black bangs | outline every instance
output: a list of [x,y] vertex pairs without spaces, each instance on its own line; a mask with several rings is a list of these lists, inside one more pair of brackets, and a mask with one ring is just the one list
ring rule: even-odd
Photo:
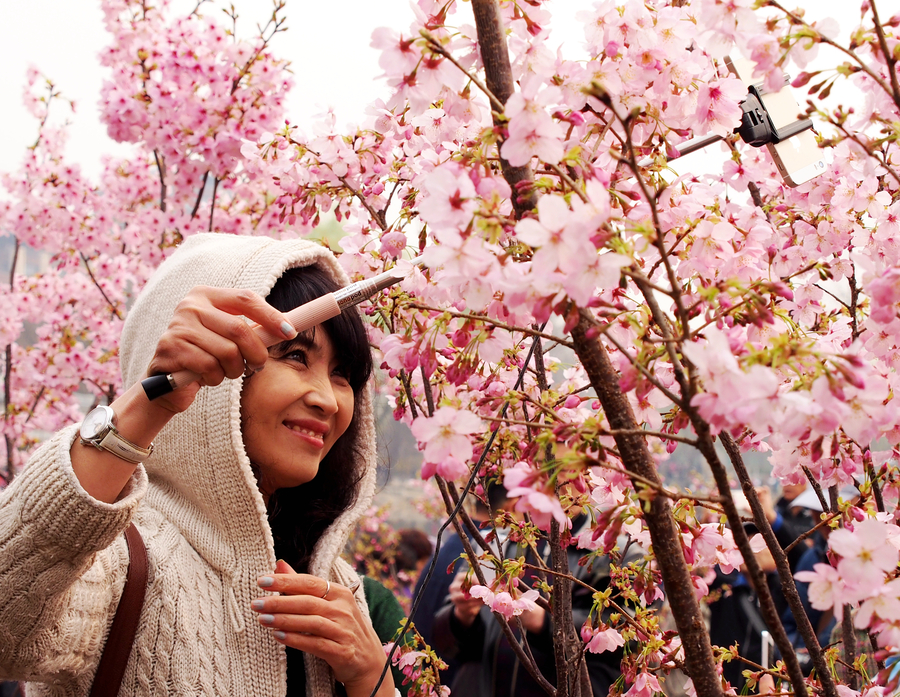
[[[321,325],[328,334],[337,358],[341,364],[354,391],[358,393],[367,382],[373,371],[373,361],[364,326],[357,310],[352,308],[326,321]],[[341,288],[324,270],[316,266],[294,267],[286,271],[273,287],[266,299],[269,304],[282,312],[287,312],[297,307]],[[293,342],[284,342],[284,344],[274,348],[275,353],[282,351]]]

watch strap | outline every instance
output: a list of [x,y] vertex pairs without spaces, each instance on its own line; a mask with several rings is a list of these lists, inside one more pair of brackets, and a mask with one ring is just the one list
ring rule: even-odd
[[149,457],[153,450],[153,445],[145,449],[130,442],[119,434],[115,427],[111,426],[108,432],[100,441],[96,443],[97,447],[105,450],[133,464],[140,464]]

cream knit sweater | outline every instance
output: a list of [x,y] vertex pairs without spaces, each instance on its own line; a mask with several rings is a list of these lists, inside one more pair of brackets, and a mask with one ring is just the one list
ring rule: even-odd
[[[96,501],[81,488],[70,467],[69,448],[77,433],[77,424],[64,429],[41,447],[24,470],[0,496],[0,679],[30,679],[29,695],[87,695],[124,582],[128,557],[122,532],[133,519],[147,544],[150,566],[148,587],[137,635],[123,681],[121,695],[180,695],[281,696],[286,692],[286,652],[256,620],[249,603],[261,594],[255,579],[273,570],[276,561],[263,500],[257,489],[241,439],[240,407],[241,379],[202,389],[190,409],[174,418],[156,438],[154,455],[139,468],[115,505]],[[178,301],[195,285],[246,288],[265,296],[285,269],[317,263],[343,284],[347,279],[333,257],[324,247],[308,242],[203,234],[189,238],[153,276],[128,316],[121,341],[122,371],[126,386],[140,379]],[[375,486],[375,437],[370,394],[367,389],[362,408],[363,422],[356,448],[359,466],[365,472],[354,504],[325,533],[314,552],[309,572],[352,587],[358,576],[338,557],[350,530],[370,502]],[[307,654],[307,694],[311,697],[332,697],[334,683],[328,664]],[[356,600],[368,617],[361,585]]]

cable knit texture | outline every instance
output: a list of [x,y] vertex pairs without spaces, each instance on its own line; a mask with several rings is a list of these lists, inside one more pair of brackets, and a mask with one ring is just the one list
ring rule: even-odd
[[[133,518],[147,545],[150,566],[148,587],[136,639],[123,681],[121,695],[188,695],[278,696],[286,694],[286,652],[256,620],[249,603],[261,594],[255,580],[273,569],[276,561],[264,504],[245,453],[240,428],[241,378],[201,390],[191,408],[172,419],[155,440],[154,454],[136,473],[114,505],[93,500],[78,484],[68,453],[78,425],[63,429],[38,450],[25,469],[0,496],[0,679],[29,679],[28,695],[87,695],[124,582],[128,563],[123,532]],[[323,268],[342,286],[347,278],[329,251],[313,242],[203,234],[190,237],[159,269],[139,297],[126,322],[121,341],[122,371],[126,386],[140,380],[178,302],[196,285],[251,289],[264,297],[287,268],[314,264]],[[354,502],[317,542],[309,572],[351,587],[359,578],[339,556],[350,530],[371,501],[375,485],[375,438],[371,394],[365,389],[355,461],[364,473]],[[308,697],[332,697],[335,683],[326,662],[306,654]],[[361,584],[355,596],[362,611],[368,616]]]

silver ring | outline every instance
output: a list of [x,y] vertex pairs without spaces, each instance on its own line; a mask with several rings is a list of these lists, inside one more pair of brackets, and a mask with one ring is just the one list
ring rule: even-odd
[[320,597],[323,599],[327,599],[327,597],[330,591],[331,587],[330,581],[326,580],[326,588],[324,594]]

